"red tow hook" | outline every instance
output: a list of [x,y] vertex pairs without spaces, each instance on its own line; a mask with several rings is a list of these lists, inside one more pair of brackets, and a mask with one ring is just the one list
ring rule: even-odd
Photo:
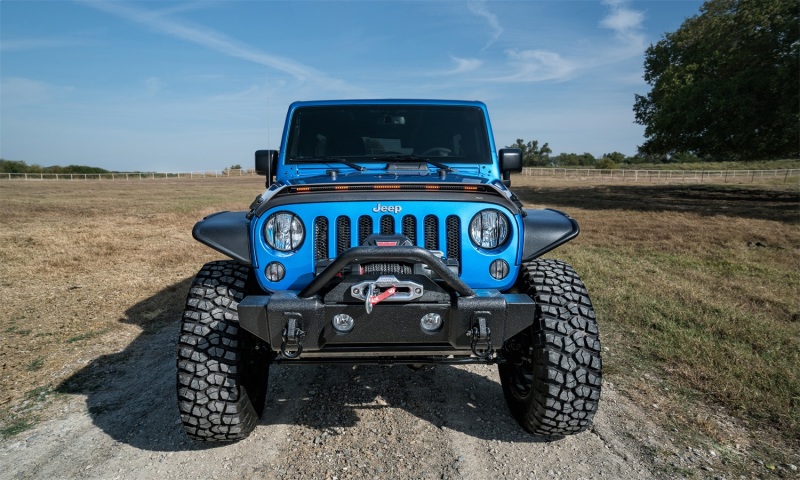
[[367,293],[365,297],[365,307],[367,314],[371,314],[374,305],[388,298],[396,293],[397,289],[393,286],[387,289],[383,292],[377,295],[373,295],[375,284],[373,283],[369,285]]
[[384,300],[390,297],[396,293],[397,289],[393,286],[378,295],[370,297],[369,301],[371,305],[375,305]]

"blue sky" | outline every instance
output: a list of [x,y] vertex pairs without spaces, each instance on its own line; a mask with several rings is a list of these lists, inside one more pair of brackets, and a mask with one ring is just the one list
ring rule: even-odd
[[35,1],[3,0],[0,4],[0,157],[45,165],[83,164],[114,170],[196,171],[221,169],[234,164],[250,167],[255,149],[278,148],[286,109],[293,100],[353,98],[436,98],[482,100],[489,106],[497,146],[511,145],[518,138],[548,142],[555,153],[590,153],[597,156],[617,150],[631,156],[643,141],[643,127],[635,124],[632,109],[635,94],[650,91],[642,79],[644,50],[699,11],[701,1],[476,1],[212,1],[186,2]]

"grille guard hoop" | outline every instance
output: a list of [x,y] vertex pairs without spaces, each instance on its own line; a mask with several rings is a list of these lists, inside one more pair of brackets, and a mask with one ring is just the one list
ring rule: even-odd
[[380,261],[395,261],[424,263],[434,272],[451,288],[460,295],[464,297],[476,296],[474,290],[465,283],[439,258],[430,251],[416,246],[379,247],[369,246],[357,246],[347,250],[340,255],[311,281],[297,296],[304,298],[309,298],[315,295],[339,273],[347,266],[353,263],[362,263]]

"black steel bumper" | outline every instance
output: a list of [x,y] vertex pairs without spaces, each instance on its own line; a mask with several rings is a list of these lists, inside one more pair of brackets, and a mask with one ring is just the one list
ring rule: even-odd
[[[495,349],[500,348],[506,340],[529,327],[533,321],[535,304],[526,294],[505,293],[488,289],[472,290],[438,258],[429,251],[419,247],[354,247],[345,252],[301,291],[280,291],[270,295],[247,296],[238,305],[239,321],[242,328],[269,344],[272,350],[279,353],[277,361],[426,363],[436,361],[470,361],[491,362],[495,360]],[[434,274],[436,281],[417,278],[424,286],[425,294],[410,301],[377,303],[369,313],[364,302],[351,297],[354,282],[369,280],[370,276],[352,276],[334,281],[337,285],[331,289],[329,283],[347,266],[364,262],[400,259],[427,265]],[[353,322],[352,329],[346,332],[334,329],[333,320],[336,315],[347,315]],[[424,329],[422,319],[428,315],[438,315],[442,326],[432,331]]]
[[[247,296],[238,306],[241,327],[268,343],[278,353],[289,340],[287,329],[291,321],[304,334],[296,340],[303,346],[298,358],[340,357],[379,357],[469,356],[473,355],[473,331],[483,323],[488,330],[489,340],[493,346],[501,346],[505,340],[529,327],[533,321],[534,303],[526,294],[504,294],[490,290],[479,290],[473,297],[456,297],[454,304],[428,303],[378,304],[369,315],[363,304],[343,304],[325,305],[318,296],[307,299],[299,297],[297,292],[289,291],[278,292],[270,296]],[[344,313],[354,319],[354,328],[348,333],[339,333],[332,325],[333,316]],[[442,318],[442,326],[435,332],[424,331],[420,320],[429,313],[438,313]],[[485,349],[485,344],[479,339],[478,349]],[[290,345],[292,352],[297,348]]]

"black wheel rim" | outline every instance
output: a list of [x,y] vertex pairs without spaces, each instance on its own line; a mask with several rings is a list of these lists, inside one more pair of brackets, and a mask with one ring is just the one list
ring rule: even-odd
[[530,393],[534,379],[533,366],[531,360],[528,358],[522,358],[521,362],[511,365],[510,387],[514,395],[519,398],[526,398]]

